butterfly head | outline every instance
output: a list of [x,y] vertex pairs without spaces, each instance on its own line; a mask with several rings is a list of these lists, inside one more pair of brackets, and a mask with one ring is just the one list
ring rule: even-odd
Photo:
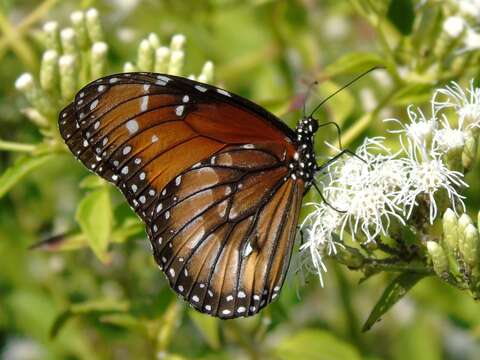
[[299,121],[296,128],[297,150],[294,157],[294,162],[289,166],[292,170],[292,178],[302,178],[309,185],[313,179],[317,166],[315,158],[314,145],[314,136],[319,126],[317,120],[312,117],[305,117]]

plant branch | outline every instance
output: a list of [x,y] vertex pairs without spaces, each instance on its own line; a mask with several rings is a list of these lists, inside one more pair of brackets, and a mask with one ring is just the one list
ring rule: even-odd
[[36,145],[32,144],[26,144],[1,140],[0,141],[0,150],[9,151],[22,152],[26,152],[30,153],[34,151],[37,147]]

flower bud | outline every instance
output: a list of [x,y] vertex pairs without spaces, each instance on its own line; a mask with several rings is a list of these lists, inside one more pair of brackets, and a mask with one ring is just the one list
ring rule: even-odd
[[41,113],[45,115],[50,115],[54,111],[50,100],[46,94],[41,90],[35,82],[33,76],[29,73],[24,73],[16,80],[15,85],[18,91],[22,92],[30,103]]
[[454,211],[448,208],[443,215],[443,240],[445,248],[452,254],[456,254],[458,250],[458,220],[456,215]]
[[29,108],[22,109],[21,112],[33,123],[39,127],[48,127],[49,125],[48,119],[43,115],[36,109],[31,107],[27,107]]
[[82,50],[86,50],[89,46],[89,40],[85,20],[85,14],[81,11],[76,11],[71,14],[70,18],[76,35],[79,45]]
[[186,38],[184,35],[180,34],[177,34],[173,36],[171,40],[170,48],[172,52],[177,51],[182,51],[185,43],[186,42]]
[[427,250],[433,265],[434,271],[439,277],[444,278],[448,275],[449,269],[449,264],[448,259],[445,252],[441,246],[437,242],[433,241],[427,241]]
[[214,67],[213,62],[209,61],[207,61],[204,65],[200,74],[198,77],[198,81],[206,83],[211,83],[213,80]]
[[174,50],[176,51],[172,51],[170,61],[168,68],[168,73],[172,75],[181,75],[182,69],[183,69],[184,57],[184,52],[180,50]]
[[156,50],[155,55],[155,72],[162,73],[166,73],[168,70],[168,68],[170,60],[170,55],[171,53],[169,48],[167,47],[160,47]]
[[160,40],[159,40],[158,36],[154,33],[150,33],[148,36],[148,40],[152,48],[156,50],[157,49],[161,46]]
[[40,84],[43,89],[50,92],[54,92],[58,90],[59,83],[58,54],[55,50],[48,50],[44,52],[40,69]]
[[60,84],[61,92],[63,99],[67,100],[71,100],[75,94],[77,90],[77,70],[76,59],[74,55],[65,55],[60,57],[59,61],[60,79]]
[[138,54],[137,67],[138,67],[140,71],[152,71],[154,67],[154,50],[149,41],[145,39],[140,42],[138,50]]
[[133,72],[138,71],[134,64],[130,62],[126,62],[123,67],[123,71],[126,72]]
[[57,51],[57,53],[61,53],[61,48],[60,35],[58,23],[54,21],[50,21],[50,22],[45,23],[43,27],[43,31],[45,32],[45,46],[48,50],[49,49]]
[[464,235],[462,239],[459,243],[459,248],[463,259],[470,269],[475,268],[478,264],[478,259],[480,251],[480,247],[478,230],[476,228],[473,224],[468,224],[464,231]]
[[89,38],[92,43],[104,41],[104,37],[102,27],[100,22],[99,15],[98,11],[94,8],[90,8],[90,9],[86,11],[86,25]]
[[457,129],[445,128],[436,131],[433,140],[434,146],[445,155],[445,161],[449,169],[459,171],[463,170],[462,159],[462,153],[464,149],[466,139],[465,132]]
[[466,243],[465,236],[465,232],[466,228],[470,225],[474,225],[470,217],[466,214],[463,214],[459,217],[458,222],[458,231],[457,229],[458,237],[458,249],[460,254],[464,259],[464,254]]
[[91,77],[94,79],[98,78],[102,76],[106,73],[107,59],[108,47],[107,43],[103,42],[96,42],[92,45],[91,54]]
[[74,55],[78,54],[78,47],[77,40],[75,32],[72,28],[66,28],[61,31],[60,35],[62,44],[63,52],[65,54],[69,54]]
[[477,137],[472,134],[473,133],[468,132],[465,139],[465,144],[462,155],[462,163],[466,173],[467,172],[470,171],[474,164],[476,160],[478,147]]

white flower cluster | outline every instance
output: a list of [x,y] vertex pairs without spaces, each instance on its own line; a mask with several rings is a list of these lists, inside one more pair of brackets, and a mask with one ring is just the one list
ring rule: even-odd
[[[301,247],[302,252],[308,254],[314,268],[318,274],[323,285],[322,272],[327,270],[322,260],[324,255],[333,255],[348,235],[351,239],[367,243],[375,241],[378,236],[387,235],[392,222],[404,226],[418,206],[428,207],[428,220],[432,224],[438,215],[437,201],[441,198],[448,200],[452,209],[461,208],[465,210],[462,196],[457,192],[460,188],[468,186],[463,179],[463,172],[457,171],[462,165],[462,154],[467,138],[475,135],[480,125],[480,89],[474,87],[472,82],[469,88],[464,90],[456,82],[436,91],[431,99],[432,115],[428,117],[419,109],[407,107],[408,123],[395,119],[384,120],[401,126],[390,132],[399,135],[401,150],[394,154],[385,144],[385,138],[367,138],[355,152],[356,156],[346,155],[326,168],[326,175],[321,180],[324,185],[323,194],[328,202],[306,204],[314,208],[302,223],[302,228],[308,235],[308,239]],[[451,159],[456,159],[455,164],[460,165],[452,169]],[[449,119],[456,118],[455,125]],[[455,114],[452,118],[452,109]]]
[[443,24],[443,29],[446,35],[447,35],[452,39],[457,39],[461,41],[463,45],[463,51],[472,51],[480,48],[480,34],[476,29],[476,25],[480,17],[480,0],[456,0],[454,3],[454,8],[456,8],[455,14],[446,18]]

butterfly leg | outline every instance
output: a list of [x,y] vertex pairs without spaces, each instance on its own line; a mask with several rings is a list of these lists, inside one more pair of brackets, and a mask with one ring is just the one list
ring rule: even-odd
[[330,126],[331,125],[335,126],[337,132],[338,144],[340,150],[344,150],[342,149],[341,136],[341,130],[339,126],[336,122],[332,121],[321,124],[319,124],[318,127],[319,128],[326,126]]

